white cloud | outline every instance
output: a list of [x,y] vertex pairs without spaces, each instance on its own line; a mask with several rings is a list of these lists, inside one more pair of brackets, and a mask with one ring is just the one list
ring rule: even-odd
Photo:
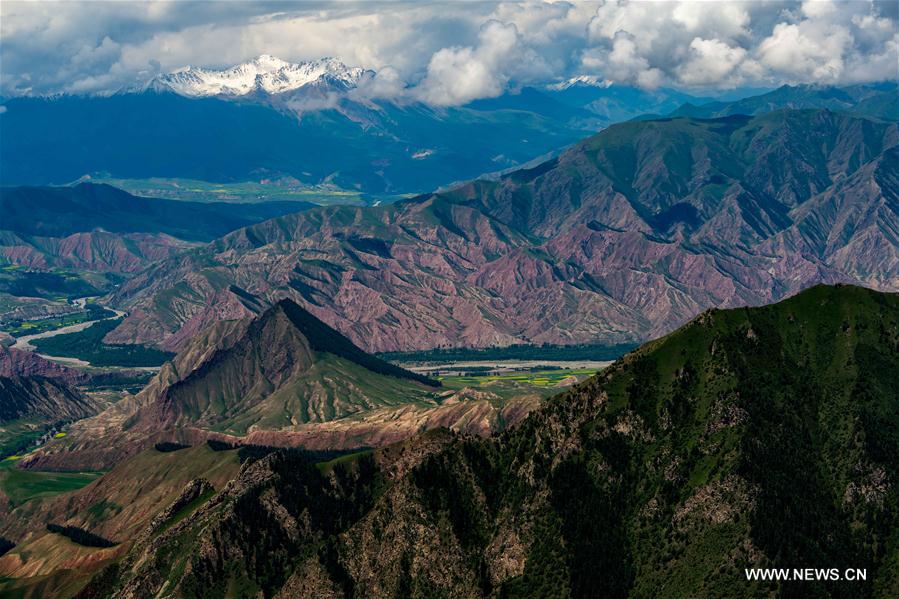
[[746,3],[720,3],[713,7],[703,2],[684,2],[676,5],[671,12],[673,21],[681,23],[689,33],[701,32],[706,35],[713,34],[717,39],[732,40],[749,35],[750,16],[746,9]]
[[704,39],[696,36],[690,44],[690,56],[677,70],[679,80],[683,83],[690,86],[704,86],[715,85],[724,86],[730,81],[734,86],[743,80],[735,75],[746,58],[748,52],[740,47],[732,47],[717,39]]
[[519,35],[515,26],[491,20],[481,28],[477,47],[457,47],[441,49],[432,56],[427,67],[427,74],[415,90],[415,96],[430,104],[439,105],[460,105],[479,98],[495,97],[502,94],[509,80],[509,63],[519,56]]
[[816,0],[800,4],[788,2],[608,2],[603,4],[589,24],[588,47],[580,54],[583,70],[592,74],[627,82],[661,84],[691,88],[720,89],[743,85],[778,85],[784,83],[820,83],[835,84],[897,78],[896,31],[896,4],[867,2],[831,2]]
[[834,14],[837,10],[835,3],[830,0],[805,0],[801,6],[801,10],[804,15],[811,18],[819,18]]
[[367,75],[363,78],[358,87],[352,93],[364,99],[383,99],[398,98],[405,94],[406,90],[406,84],[397,70],[390,66],[385,66],[378,71],[373,75]]
[[584,66],[593,71],[602,72],[604,77],[617,82],[635,85],[646,88],[655,88],[663,83],[663,74],[660,69],[650,66],[649,60],[640,53],[636,39],[630,34],[623,31],[617,31],[610,52],[596,52],[588,51],[584,56],[582,62]]
[[846,27],[834,26],[823,28],[793,24],[780,23],[776,26],[771,36],[762,41],[758,50],[759,61],[774,73],[782,75],[789,81],[799,81],[810,80],[829,83],[839,81],[844,69],[844,53],[852,42],[852,37]]
[[501,94],[513,86],[559,80],[581,75],[646,87],[669,86],[706,89],[812,82],[841,83],[897,78],[897,3],[893,0],[848,2],[772,0],[761,2],[536,1],[415,3],[292,1],[222,2],[0,2],[1,59],[0,90],[1,94],[106,92],[142,83],[157,73],[189,65],[220,67],[243,62],[265,52],[293,62],[327,56],[377,72],[357,93],[366,98],[417,98],[443,106]]

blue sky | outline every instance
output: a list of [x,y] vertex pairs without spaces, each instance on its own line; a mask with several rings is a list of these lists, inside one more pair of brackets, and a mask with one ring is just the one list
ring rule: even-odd
[[157,74],[189,65],[219,67],[239,63],[264,53],[295,61],[334,56],[347,64],[375,70],[382,97],[405,96],[437,105],[455,105],[500,94],[515,86],[547,83],[585,74],[619,84],[713,92],[743,87],[771,87],[785,83],[847,84],[897,78],[899,55],[898,2],[845,1],[785,2],[367,2],[24,2],[5,0],[0,5],[0,91],[4,96],[58,93],[107,93],[145,82]]

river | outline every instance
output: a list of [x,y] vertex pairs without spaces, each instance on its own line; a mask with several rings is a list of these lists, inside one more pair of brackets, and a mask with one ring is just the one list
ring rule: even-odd
[[[17,349],[34,352],[37,348],[30,342],[37,339],[47,338],[69,333],[79,332],[89,327],[95,323],[125,316],[125,312],[113,309],[106,307],[115,313],[115,315],[102,319],[83,322],[40,333],[18,337],[12,347]],[[48,355],[35,352],[42,357],[68,366],[87,367],[92,366],[89,362],[76,358]]]

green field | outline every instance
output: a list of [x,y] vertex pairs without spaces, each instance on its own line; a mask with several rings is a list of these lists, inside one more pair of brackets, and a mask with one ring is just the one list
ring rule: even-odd
[[454,348],[425,350],[406,352],[387,352],[376,354],[382,359],[395,362],[443,362],[466,361],[523,360],[558,361],[588,360],[595,361],[607,361],[617,359],[626,353],[636,348],[637,344],[629,343],[616,345],[594,344],[554,345],[531,345],[525,344],[477,349],[473,348]]
[[14,506],[35,498],[48,496],[80,489],[101,476],[101,472],[49,472],[22,470],[14,467],[18,460],[16,456],[0,461],[0,488]]
[[14,321],[0,325],[0,330],[15,337],[37,334],[85,322],[104,319],[116,315],[112,311],[95,304],[88,304],[85,310],[68,314],[36,320]]
[[3,423],[0,427],[0,460],[17,453],[26,450],[37,442],[44,434],[49,429],[49,425],[26,420],[14,420]]
[[110,178],[93,178],[91,182],[109,184],[138,196],[201,202],[219,202],[252,203],[266,201],[301,201],[324,205],[348,204],[353,205],[366,205],[374,200],[358,191],[346,190],[329,186],[307,186],[295,180],[279,180],[265,183],[249,181],[241,182],[217,183],[198,180],[177,178],[120,179]]
[[368,449],[362,450],[346,454],[330,460],[317,462],[315,465],[317,469],[323,473],[330,473],[338,464],[348,464],[353,462],[364,456],[371,455],[374,450]]
[[441,376],[437,377],[445,386],[453,388],[467,386],[486,386],[507,384],[543,388],[552,388],[572,376],[576,376],[580,381],[597,373],[597,369],[552,369],[548,370],[527,371],[497,374],[448,376]]
[[41,271],[31,270],[15,264],[7,264],[0,267],[0,293],[21,297],[37,297],[51,300],[62,301],[69,299],[101,295],[104,289],[108,288],[110,284],[109,276],[98,273],[80,272],[57,268],[47,271]]

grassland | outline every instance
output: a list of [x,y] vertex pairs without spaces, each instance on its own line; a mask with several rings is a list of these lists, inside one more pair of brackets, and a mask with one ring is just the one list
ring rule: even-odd
[[19,505],[32,499],[54,495],[79,489],[99,478],[104,473],[98,472],[47,472],[24,470],[14,468],[19,456],[13,456],[0,461],[0,489],[12,505]]
[[346,454],[330,460],[316,462],[315,467],[321,472],[326,474],[331,472],[337,466],[341,464],[349,464],[356,461],[361,457],[374,454],[372,449],[364,449],[359,451]]
[[50,300],[34,297],[28,297],[14,296],[0,291],[0,327],[5,327],[19,321],[46,318],[69,313],[72,309],[68,301],[64,297],[60,300]]
[[527,370],[518,372],[453,375],[437,377],[447,388],[459,388],[469,386],[495,387],[517,389],[531,387],[541,390],[551,390],[556,391],[559,386],[568,382],[574,377],[579,381],[588,378],[596,373],[597,369],[548,369],[544,370]]
[[612,345],[596,344],[552,345],[548,344],[538,345],[521,344],[509,346],[484,348],[454,348],[425,350],[406,352],[388,352],[377,354],[382,359],[399,362],[441,362],[464,361],[521,360],[560,361],[586,360],[603,361],[614,360],[637,347],[637,344],[624,344]]
[[17,420],[9,422],[4,422],[0,427],[0,460],[25,450],[29,447],[34,445],[45,433],[48,427],[34,422],[30,422],[26,420]]

